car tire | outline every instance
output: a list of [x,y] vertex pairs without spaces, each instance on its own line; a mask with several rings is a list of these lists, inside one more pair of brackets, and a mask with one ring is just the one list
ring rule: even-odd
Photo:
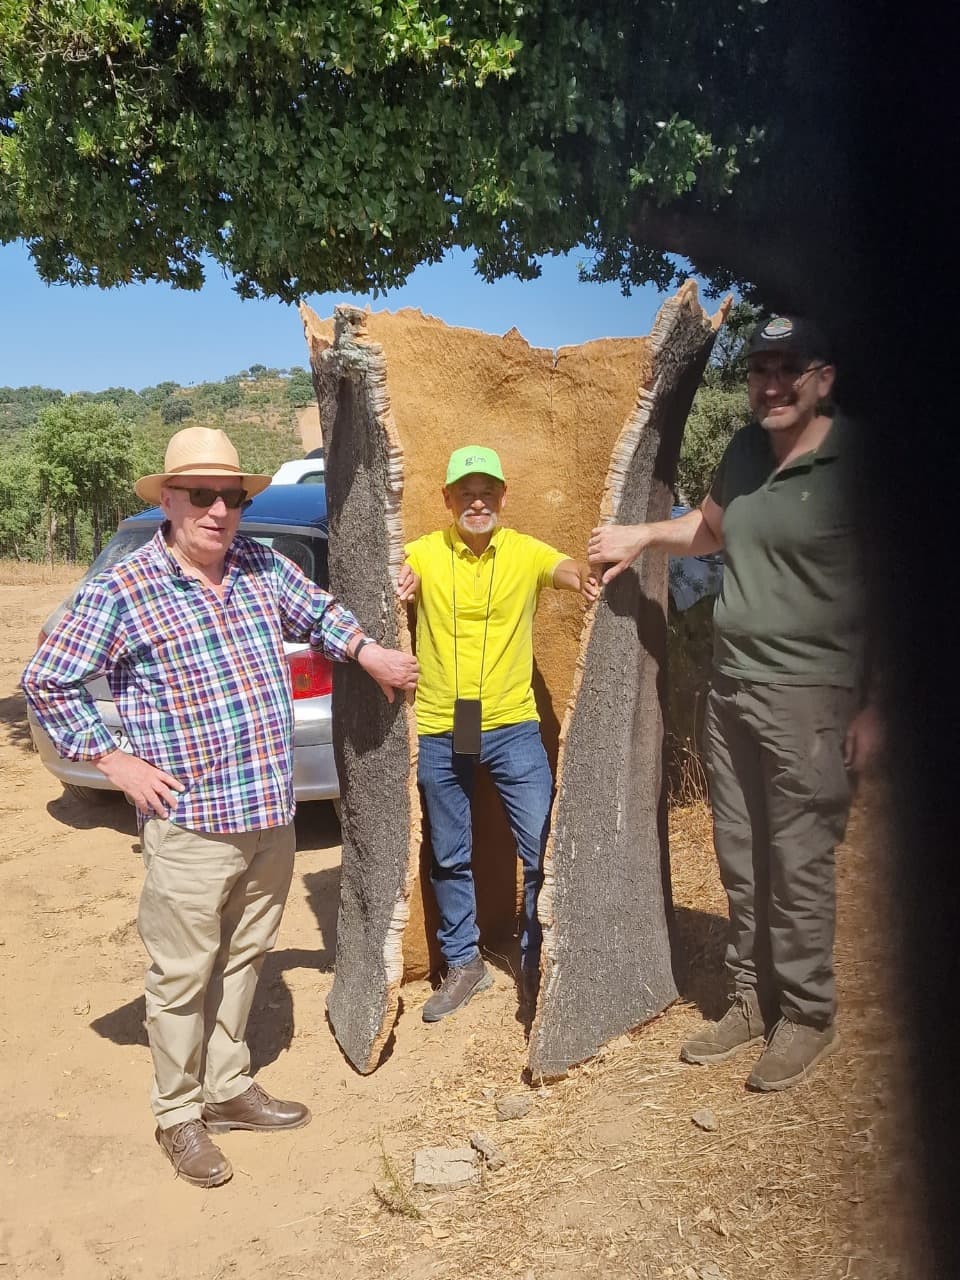
[[74,784],[64,783],[64,791],[73,798],[79,801],[103,806],[117,803],[122,797],[121,793],[112,790],[82,786]]

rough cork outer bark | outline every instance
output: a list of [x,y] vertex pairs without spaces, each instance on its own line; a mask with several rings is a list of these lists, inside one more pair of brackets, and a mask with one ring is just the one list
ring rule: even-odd
[[[530,1039],[529,1064],[535,1078],[562,1075],[569,1067],[592,1056],[603,1043],[659,1013],[676,997],[671,944],[672,918],[662,761],[663,740],[662,703],[666,650],[667,556],[649,552],[608,586],[585,620],[570,698],[561,729],[556,795],[538,910],[544,927],[541,997]],[[711,319],[701,310],[692,281],[660,309],[651,338],[652,367],[633,410],[614,447],[600,507],[601,522],[630,524],[669,518],[674,474],[686,417],[725,307]]]
[[[403,971],[402,940],[420,847],[420,809],[415,793],[416,737],[412,706],[399,695],[391,704],[358,665],[334,664],[333,699],[334,743],[343,818],[341,886],[334,983],[326,1007],[337,1041],[352,1064],[362,1073],[375,1069],[395,1020]],[[390,408],[382,349],[366,338],[362,312],[339,308],[333,345],[304,318],[324,437],[329,533],[330,584],[333,595],[353,611],[367,633],[386,646],[412,650],[405,610],[397,607],[393,585],[404,554],[400,508],[404,462]]]

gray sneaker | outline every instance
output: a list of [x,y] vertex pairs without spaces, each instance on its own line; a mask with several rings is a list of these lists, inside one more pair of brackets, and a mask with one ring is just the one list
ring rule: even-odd
[[764,1092],[781,1091],[802,1082],[810,1073],[818,1062],[830,1054],[839,1043],[834,1023],[820,1029],[792,1022],[783,1017],[774,1028],[767,1046],[747,1080],[747,1087]]
[[763,1040],[764,1026],[756,994],[751,988],[735,992],[730,1008],[721,1020],[711,1023],[705,1023],[701,1030],[682,1045],[680,1055],[683,1061],[699,1065],[719,1063],[727,1060],[748,1046]]
[[440,988],[428,999],[423,1008],[422,1017],[425,1022],[435,1022],[456,1011],[468,1002],[472,996],[491,987],[493,979],[486,969],[482,957],[478,955],[464,966],[449,968]]

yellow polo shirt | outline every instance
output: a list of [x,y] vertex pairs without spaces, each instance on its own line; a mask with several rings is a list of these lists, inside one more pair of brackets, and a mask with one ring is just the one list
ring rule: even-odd
[[[467,547],[454,524],[445,529],[419,538],[405,547],[407,562],[420,579],[417,607],[416,654],[420,670],[415,702],[418,734],[437,734],[452,731],[454,697],[482,698],[482,731],[539,719],[532,687],[533,654],[532,625],[541,589],[552,585],[555,570],[567,557],[548,545],[512,529],[498,528],[479,558]],[[481,690],[480,676],[488,598],[490,602]],[[457,608],[455,661],[453,604],[454,582]]]

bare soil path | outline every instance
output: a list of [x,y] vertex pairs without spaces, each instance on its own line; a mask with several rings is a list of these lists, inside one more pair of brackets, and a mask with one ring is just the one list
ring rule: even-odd
[[[142,869],[133,814],[123,802],[99,808],[68,799],[33,754],[17,684],[41,622],[75,577],[69,570],[0,564],[0,821],[0,1280],[284,1280],[288,1277],[520,1277],[524,1280],[569,1280],[583,1276],[747,1280],[771,1277],[880,1280],[912,1272],[905,1115],[887,983],[877,826],[858,813],[840,860],[839,964],[843,1045],[809,1084],[781,1096],[756,1098],[743,1089],[749,1058],[709,1070],[680,1065],[678,1043],[720,997],[723,904],[702,809],[673,814],[673,857],[680,929],[692,962],[683,987],[688,998],[560,1082],[532,1091],[533,1107],[523,1119],[498,1124],[494,1099],[529,1090],[520,1080],[526,1053],[509,971],[498,967],[494,989],[447,1023],[427,1027],[418,1016],[428,985],[409,985],[390,1057],[375,1074],[360,1078],[343,1059],[325,1021],[324,1001],[331,982],[338,892],[339,830],[329,805],[306,805],[298,816],[298,867],[278,947],[264,970],[250,1030],[256,1066],[270,1091],[309,1102],[315,1117],[309,1128],[290,1135],[229,1134],[221,1140],[237,1172],[228,1186],[207,1193],[178,1182],[155,1146],[148,1104],[150,1058],[141,1026],[144,956],[134,923]],[[412,1152],[423,1145],[463,1145],[477,1129],[495,1140],[507,1162],[475,1188],[434,1196],[410,1187]],[[703,1107],[714,1112],[716,1129],[700,1130],[690,1116]]]

